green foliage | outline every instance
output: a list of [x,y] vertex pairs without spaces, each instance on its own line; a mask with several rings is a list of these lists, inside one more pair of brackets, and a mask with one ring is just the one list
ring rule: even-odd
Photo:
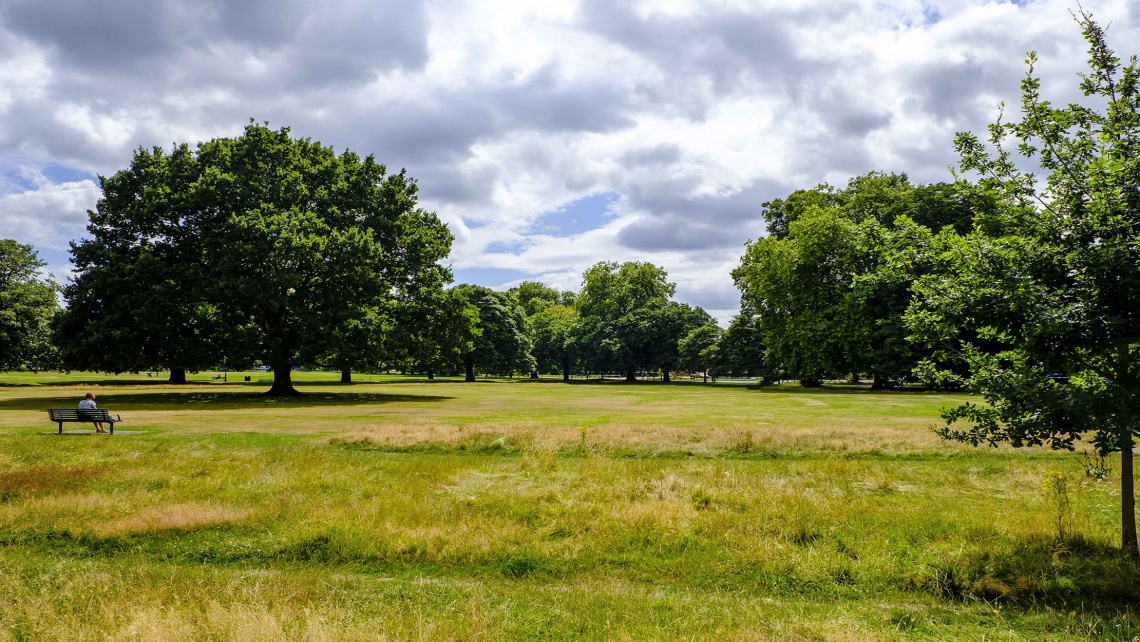
[[772,369],[766,366],[766,352],[762,339],[755,312],[746,306],[742,306],[741,312],[732,319],[716,345],[713,366],[720,375],[742,377],[761,376],[766,378],[773,374]]
[[92,238],[73,245],[77,280],[64,291],[70,307],[58,333],[70,362],[115,370],[161,367],[199,369],[219,362],[227,355],[244,362],[256,357],[273,366],[276,394],[292,394],[289,376],[292,365],[327,359],[346,369],[380,362],[396,307],[445,284],[451,276],[437,264],[447,254],[453,237],[435,215],[416,207],[417,186],[404,172],[389,175],[384,166],[348,151],[340,155],[318,143],[251,123],[239,137],[214,139],[191,148],[138,150],[129,168],[101,181],[104,193],[87,226]]
[[717,324],[705,324],[690,330],[678,344],[679,366],[692,372],[702,372],[707,376],[713,365],[719,361],[718,348],[724,332]]
[[481,333],[479,309],[469,301],[462,291],[457,289],[442,290],[428,290],[398,308],[397,317],[398,330],[393,338],[395,362],[406,364],[411,370],[430,373],[457,371],[465,356],[474,350],[474,343]]
[[757,323],[772,366],[808,382],[855,373],[871,374],[879,387],[908,375],[923,355],[906,340],[908,332],[901,318],[909,302],[912,274],[891,265],[887,258],[912,239],[899,231],[915,225],[960,233],[969,229],[974,214],[993,211],[993,201],[985,192],[963,182],[912,186],[905,175],[873,173],[852,178],[843,190],[824,185],[763,204],[769,236],[749,244],[734,277],[742,293],[742,304],[755,311]]
[[671,301],[676,288],[663,268],[645,262],[601,262],[586,270],[577,303],[580,319],[577,342],[584,367],[595,372],[618,372],[626,374],[626,380],[635,380],[637,370],[661,370],[666,381],[678,362],[677,343],[693,328],[713,321],[702,309]]
[[[1027,78],[1022,82],[1021,120],[1007,123],[1002,116],[990,128],[989,147],[967,132],[956,137],[963,171],[975,171],[1002,206],[978,219],[970,235],[915,233],[922,251],[913,257],[930,271],[915,282],[915,297],[906,319],[917,337],[940,350],[943,361],[957,360],[969,368],[968,386],[983,395],[988,405],[968,404],[945,411],[944,437],[976,443],[1046,444],[1053,448],[1072,449],[1076,441],[1089,437],[1101,452],[1122,452],[1122,541],[1125,549],[1137,553],[1131,452],[1140,428],[1140,323],[1135,304],[1140,287],[1140,74],[1135,57],[1123,67],[1106,43],[1104,32],[1086,12],[1076,16],[1089,47],[1089,73],[1082,76],[1081,90],[1104,110],[1082,105],[1054,106],[1040,96],[1040,81],[1034,77],[1035,54],[1029,54]],[[1009,144],[1016,143],[1016,152],[1046,172],[1045,182],[1020,169]],[[929,363],[927,376],[951,379],[959,374]],[[1067,373],[1069,384],[1047,378],[1050,373]]]
[[749,244],[738,268],[732,273],[745,301],[756,311],[769,359],[775,366],[805,380],[820,380],[849,372],[851,366],[848,346],[852,341],[852,333],[860,330],[857,301],[852,301],[852,280],[856,274],[865,273],[866,254],[860,240],[858,226],[837,210],[812,207],[789,222],[787,237],[770,236]]
[[539,282],[531,281],[524,281],[508,291],[523,309],[528,317],[532,317],[546,308],[557,305],[572,306],[576,297],[575,293],[567,291],[560,291]]
[[537,312],[528,319],[533,339],[532,354],[536,360],[538,369],[543,372],[558,371],[562,373],[564,380],[568,380],[573,367],[578,359],[578,346],[576,341],[580,319],[575,308],[563,305],[550,305]]
[[31,246],[22,244],[10,239],[0,239],[0,370],[43,370],[58,366],[58,358],[50,336],[50,325],[58,310],[56,295],[58,288],[53,282],[41,278],[37,271],[46,265]]
[[535,361],[531,354],[531,342],[528,331],[528,321],[523,310],[510,293],[498,292],[482,286],[463,284],[453,288],[465,301],[475,307],[478,313],[477,332],[472,344],[472,350],[464,355],[468,380],[474,380],[475,369],[487,374],[508,375],[521,372],[529,374],[535,367]]

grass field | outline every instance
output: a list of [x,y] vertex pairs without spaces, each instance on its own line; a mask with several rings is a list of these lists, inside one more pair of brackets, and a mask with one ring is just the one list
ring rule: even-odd
[[[335,374],[295,373],[303,398],[264,398],[265,382],[214,381],[206,372],[188,386],[164,386],[156,377],[0,373],[0,640],[472,640],[517,639],[572,640],[1140,640],[1140,567],[1119,555],[1119,464],[1102,480],[1087,475],[1077,455],[1040,450],[980,449],[941,442],[930,430],[941,407],[961,402],[960,395],[733,385],[435,381],[359,376],[353,385],[337,385]],[[87,390],[123,419],[114,436],[56,435],[44,409],[74,406]]]

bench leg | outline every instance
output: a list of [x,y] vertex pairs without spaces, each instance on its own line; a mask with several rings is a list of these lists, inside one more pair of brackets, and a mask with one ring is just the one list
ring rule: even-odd
[[114,433],[114,426],[115,422],[109,422],[110,429],[109,430],[111,435],[115,434]]
[[62,434],[62,422],[58,422],[58,434]]

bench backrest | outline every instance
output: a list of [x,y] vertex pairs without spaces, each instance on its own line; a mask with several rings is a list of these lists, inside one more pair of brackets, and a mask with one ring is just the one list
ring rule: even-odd
[[56,408],[48,410],[50,420],[60,422],[60,421],[93,422],[97,421],[110,422],[112,418],[107,410],[103,409]]

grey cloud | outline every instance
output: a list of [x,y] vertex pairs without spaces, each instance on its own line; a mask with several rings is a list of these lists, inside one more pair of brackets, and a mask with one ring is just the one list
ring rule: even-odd
[[43,2],[32,0],[10,3],[3,11],[4,25],[27,37],[49,46],[63,57],[68,63],[96,70],[111,70],[136,64],[168,53],[178,47],[179,8],[176,2],[146,1],[125,2],[120,0],[60,0]]
[[[584,6],[582,22],[584,27],[652,60],[670,80],[665,87],[643,87],[655,99],[671,102],[673,96],[680,95],[683,100],[691,100],[695,85],[706,81],[716,95],[730,94],[748,86],[751,80],[794,94],[810,78],[826,74],[835,65],[808,58],[798,53],[792,29],[840,19],[855,8],[854,4],[846,2],[833,4],[826,9],[770,10],[760,13],[729,11],[682,17],[640,17],[629,4],[592,0]],[[694,105],[682,103],[686,109],[692,110]]]
[[834,119],[837,131],[843,137],[861,138],[876,130],[889,126],[893,119],[890,113],[878,113],[870,111],[856,111],[840,115]]
[[519,128],[531,128],[547,131],[576,131],[607,132],[632,126],[634,122],[628,115],[629,100],[623,88],[613,83],[590,82],[586,83],[568,83],[560,73],[558,65],[548,65],[521,84],[510,84],[490,90],[485,97],[505,124],[510,123]]
[[706,251],[741,247],[746,240],[760,236],[764,230],[760,212],[762,202],[785,195],[792,190],[776,182],[759,180],[746,188],[727,196],[700,195],[691,197],[679,184],[654,186],[648,195],[636,189],[630,190],[629,206],[644,213],[639,218],[620,230],[617,237],[619,243],[632,249],[647,251],[675,250]]
[[669,165],[675,163],[681,159],[682,153],[681,148],[674,144],[661,144],[656,146],[633,149],[619,157],[619,162],[627,168],[664,165]]
[[711,246],[720,247],[742,243],[741,235],[734,229],[703,220],[694,220],[671,216],[669,221],[654,217],[640,219],[622,228],[618,234],[617,241],[627,248],[644,251],[677,250],[685,250],[706,248]]
[[944,121],[951,123],[976,120],[980,115],[979,95],[993,95],[1000,92],[1007,92],[1016,87],[1018,73],[1008,65],[993,62],[982,65],[974,56],[967,56],[963,61],[945,61],[920,67],[911,72],[909,85],[915,90],[914,99],[918,102],[910,104],[912,109],[931,114]]
[[[51,49],[64,63],[65,68],[97,75],[97,82],[107,83],[121,77],[139,85],[144,77],[151,89],[185,90],[184,82],[227,87],[239,93],[252,89],[271,90],[312,88],[362,80],[380,72],[396,69],[421,70],[427,61],[427,15],[421,3],[347,1],[314,5],[301,2],[217,2],[210,4],[181,0],[60,0],[33,2],[26,0],[10,4],[2,13],[5,27]],[[260,71],[250,71],[241,64],[246,57],[260,61]],[[72,71],[70,82],[84,83],[83,74]]]

